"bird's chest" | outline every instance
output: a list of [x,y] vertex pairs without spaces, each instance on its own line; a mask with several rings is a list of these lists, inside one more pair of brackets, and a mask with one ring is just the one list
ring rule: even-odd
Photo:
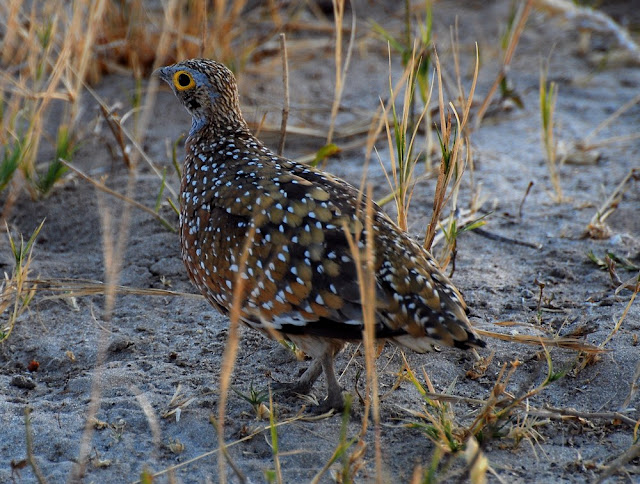
[[232,174],[219,169],[214,165],[206,168],[186,167],[181,186],[180,236],[182,257],[191,280],[210,301],[221,307],[227,307],[232,297],[234,284],[239,270],[241,256],[249,228],[249,220],[243,213],[242,206],[246,207],[251,203],[243,195],[247,192],[241,187],[242,183],[234,179]]

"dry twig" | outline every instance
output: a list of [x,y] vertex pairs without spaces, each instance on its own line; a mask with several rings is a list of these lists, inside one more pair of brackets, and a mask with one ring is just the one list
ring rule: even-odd
[[40,484],[45,484],[48,482],[38,465],[33,452],[33,435],[31,425],[31,416],[32,408],[28,406],[24,410],[25,418],[26,450],[28,463],[31,467],[39,483]]
[[280,129],[280,140],[278,146],[278,155],[282,156],[284,149],[290,105],[289,84],[288,55],[287,57],[286,39],[285,34],[281,32],[280,37],[281,49],[282,53],[283,75],[284,100],[282,112],[282,117]]
[[615,459],[606,467],[604,471],[599,477],[595,483],[596,484],[602,483],[608,478],[620,471],[625,464],[640,456],[640,440],[636,440],[627,451],[625,451],[622,455]]
[[480,329],[476,327],[474,329],[479,335],[501,340],[523,344],[537,346],[552,346],[593,354],[603,353],[609,351],[605,349],[585,343],[584,341],[573,338],[559,337],[544,337],[531,335],[519,334],[511,335]]
[[598,209],[587,226],[586,233],[590,237],[598,239],[609,237],[610,231],[604,221],[618,208],[624,194],[628,188],[629,182],[633,180],[640,180],[640,169],[636,168],[631,168],[629,172],[616,187],[611,194]]

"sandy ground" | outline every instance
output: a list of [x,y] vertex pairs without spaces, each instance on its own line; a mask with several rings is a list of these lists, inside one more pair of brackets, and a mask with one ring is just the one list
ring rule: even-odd
[[[633,167],[640,167],[639,141],[604,145],[598,162],[584,165],[565,164],[560,170],[566,203],[552,202],[550,181],[541,146],[538,105],[538,82],[540,59],[550,57],[550,79],[558,83],[557,136],[563,143],[579,140],[640,91],[639,64],[615,61],[616,40],[606,32],[592,34],[587,55],[580,52],[576,20],[535,13],[530,17],[509,74],[525,108],[490,115],[472,135],[475,165],[474,182],[482,200],[489,233],[539,245],[538,249],[467,232],[459,237],[454,281],[463,292],[478,328],[493,329],[496,321],[513,320],[529,324],[513,329],[521,333],[569,335],[578,331],[586,341],[597,345],[607,338],[632,296],[628,289],[616,293],[608,273],[597,268],[586,256],[590,250],[602,258],[607,250],[640,264],[640,187],[635,180],[608,221],[612,236],[598,241],[582,235],[598,207]],[[178,482],[217,482],[217,436],[209,417],[217,413],[219,376],[228,323],[199,298],[124,295],[118,296],[110,325],[102,319],[104,300],[102,296],[48,300],[39,295],[0,352],[0,482],[36,482],[31,469],[11,470],[26,456],[24,410],[30,406],[35,460],[50,483],[67,481],[78,454],[96,372],[96,356],[101,338],[107,346],[106,363],[101,367],[99,425],[93,435],[85,482],[132,482],[146,469],[156,473],[179,464],[173,475]],[[119,222],[123,206],[72,175],[45,200],[34,202],[23,195],[12,212],[10,228],[27,236],[46,218],[34,252],[32,274],[49,279],[105,279],[104,233],[119,235],[116,229],[103,228],[106,210]],[[489,482],[583,482],[595,479],[610,462],[633,444],[633,427],[610,418],[528,419],[536,423],[537,441],[491,438],[481,446],[497,476],[489,474]],[[600,360],[578,371],[578,355],[570,350],[551,349],[555,369],[569,372],[528,402],[535,408],[560,407],[585,413],[622,411],[633,420],[640,418],[637,393],[626,404],[640,360],[636,340],[640,327],[640,307],[636,301]],[[542,383],[548,368],[537,347],[490,340],[480,356],[496,354],[483,377],[467,378],[474,356],[446,349],[426,355],[406,355],[413,369],[425,368],[437,391],[486,400],[504,362],[521,361],[506,390],[517,396]],[[377,362],[383,399],[381,441],[385,480],[407,483],[416,465],[429,466],[435,447],[421,431],[405,427],[423,407],[422,397],[408,381],[390,391],[403,364],[399,351],[387,345]],[[437,42],[443,65],[453,74],[448,30],[458,14],[464,79],[468,85],[474,41],[478,42],[482,57],[477,99],[484,98],[499,66],[499,27],[508,16],[509,2],[499,1],[481,9],[479,2],[438,2],[434,9]],[[193,293],[179,255],[178,238],[144,212],[133,209],[120,283],[131,288],[160,288]],[[397,32],[401,19],[379,7],[359,3],[359,39],[347,80],[340,122],[343,127],[378,108],[379,98],[388,96],[388,65],[384,43],[370,39],[369,17]],[[278,432],[284,482],[308,482],[327,463],[339,442],[341,418],[283,423]],[[291,50],[292,125],[317,129],[326,125],[332,97],[333,62],[327,49]],[[250,332],[244,332],[232,384],[240,393],[267,389],[270,382],[290,380],[306,367],[278,344]],[[281,99],[280,65],[277,55],[249,64],[239,80],[247,118],[258,121],[265,111],[277,122]],[[171,167],[167,148],[189,125],[189,119],[169,91],[159,92],[144,149],[159,165]],[[107,174],[109,186],[124,193],[128,172],[111,150],[115,145],[105,125],[85,138],[73,162],[96,178]],[[268,431],[230,446],[229,453],[250,482],[265,482],[265,471],[274,467]],[[232,391],[227,410],[226,441],[234,442],[269,424],[257,419],[251,405]],[[352,347],[337,359],[341,383],[348,392],[364,391],[363,357]],[[420,239],[430,213],[434,181],[419,182],[412,203],[410,231]],[[327,170],[359,184],[364,148],[356,148],[329,162]],[[638,133],[640,110],[636,105],[596,135],[596,139]],[[135,179],[136,199],[149,207],[154,204],[161,182],[144,166]],[[134,83],[129,78],[106,77],[97,90],[110,102],[127,102]],[[312,153],[322,146],[323,139],[289,135],[286,154],[292,158]],[[358,475],[358,483],[374,478],[373,433],[368,432],[365,465]],[[279,422],[293,417],[305,402],[276,397]],[[368,178],[379,198],[389,190],[377,161],[369,169]],[[178,387],[183,398],[194,400],[177,414],[161,419]],[[459,403],[452,406],[458,422],[468,424],[476,406]],[[363,407],[356,397],[347,436],[359,432]],[[613,481],[638,483],[637,460]],[[467,206],[472,192],[468,176],[462,184],[461,206]],[[2,241],[2,270],[11,271],[8,244]],[[89,121],[98,117],[95,102],[87,97],[85,115]],[[385,140],[376,143],[383,161],[389,158]],[[178,220],[167,206],[160,212],[175,224]],[[545,283],[540,313],[538,304],[540,289],[537,280]],[[621,21],[631,19],[621,7],[615,13]],[[27,371],[32,359],[40,362],[37,372]],[[397,56],[392,65],[396,79],[401,69]],[[623,281],[635,274],[618,268]],[[534,184],[518,214],[530,181]],[[320,482],[334,482],[328,472]],[[314,392],[322,397],[322,380]],[[166,473],[153,482],[168,482]]]

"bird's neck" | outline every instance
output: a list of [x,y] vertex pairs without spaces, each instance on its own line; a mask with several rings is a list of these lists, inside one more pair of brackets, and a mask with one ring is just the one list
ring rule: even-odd
[[189,137],[196,135],[202,128],[206,126],[208,120],[204,117],[199,117],[193,116],[192,119],[192,123],[191,128],[189,132]]
[[189,137],[201,136],[219,136],[223,133],[228,133],[249,131],[247,124],[241,114],[232,110],[211,112],[206,109],[191,111],[192,119],[192,124],[189,133]]
[[201,120],[194,117],[192,120],[192,127],[186,141],[187,151],[191,148],[198,152],[219,151],[229,145],[257,145],[262,146],[261,142],[252,135],[245,121],[231,123],[220,120],[217,123],[210,120]]
[[193,174],[202,170],[202,166],[215,164],[223,170],[239,166],[252,158],[270,159],[273,155],[250,131],[245,122],[225,126],[208,123],[191,133],[186,142],[186,150],[188,154],[184,168],[184,175]]

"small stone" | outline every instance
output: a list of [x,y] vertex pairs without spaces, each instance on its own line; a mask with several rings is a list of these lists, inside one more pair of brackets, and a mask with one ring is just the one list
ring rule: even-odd
[[110,343],[108,347],[108,351],[112,353],[116,353],[124,351],[134,345],[133,341],[126,339],[116,339]]
[[35,388],[36,384],[31,378],[21,375],[17,375],[12,378],[10,382],[11,385],[22,389],[31,390]]

